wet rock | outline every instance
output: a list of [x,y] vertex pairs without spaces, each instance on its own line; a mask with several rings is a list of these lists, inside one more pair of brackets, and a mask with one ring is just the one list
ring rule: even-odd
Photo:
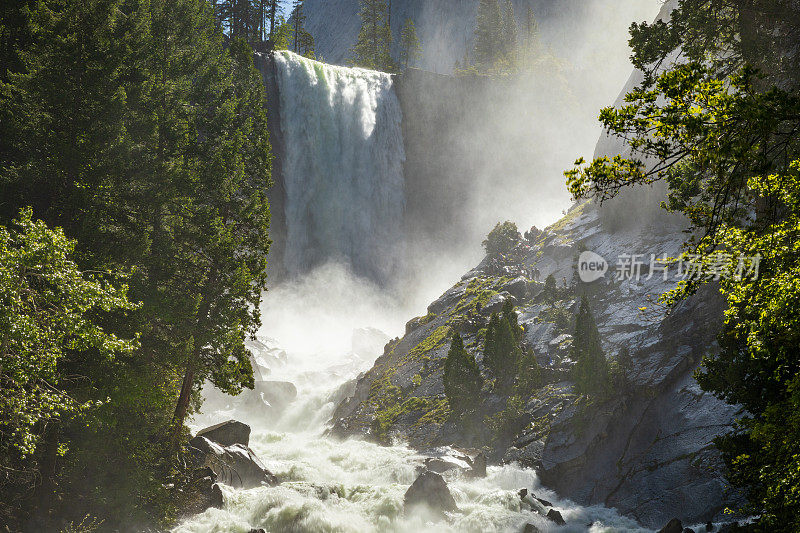
[[479,453],[475,458],[470,460],[471,468],[471,473],[474,477],[478,477],[482,478],[487,476],[487,458],[484,453]]
[[553,504],[550,502],[544,499],[538,497],[534,494],[533,493],[533,497],[539,502],[543,505],[547,507],[553,507]]
[[460,464],[441,458],[429,457],[424,460],[424,467],[428,470],[440,474],[450,470],[453,470],[462,468]]
[[560,512],[556,510],[551,508],[548,512],[546,516],[547,518],[558,525],[565,525],[566,523],[563,518]]
[[251,533],[265,533],[267,532],[263,529],[259,529],[253,528],[248,532]]
[[681,521],[677,518],[673,518],[657,533],[683,533],[684,528]]
[[265,485],[274,485],[278,483],[277,478],[268,470],[264,466],[252,450],[241,444],[235,444],[224,447],[202,436],[197,436],[189,441],[190,450],[196,464],[202,467],[208,467],[214,472],[217,482],[223,483],[234,488],[252,488]]
[[197,436],[202,436],[224,447],[236,444],[240,444],[244,446],[248,446],[251,429],[247,424],[234,420],[228,420],[228,421],[217,424],[198,431]]
[[541,530],[534,525],[530,523],[527,523],[524,527],[522,531],[522,533],[541,533]]
[[693,529],[689,528],[684,528],[682,533],[696,533]]
[[216,481],[216,476],[210,468],[204,468],[196,470],[194,478],[176,493],[175,501],[179,510],[179,515],[188,517],[201,513],[210,508],[221,508],[224,504],[222,491]]
[[712,522],[710,521],[708,521],[705,526],[705,530],[707,533],[715,531],[714,530],[714,526]]
[[455,501],[446,483],[440,474],[430,471],[426,471],[421,474],[408,489],[404,496],[404,506],[406,510],[417,505],[423,504],[435,511],[441,512],[446,511],[455,511],[457,508]]

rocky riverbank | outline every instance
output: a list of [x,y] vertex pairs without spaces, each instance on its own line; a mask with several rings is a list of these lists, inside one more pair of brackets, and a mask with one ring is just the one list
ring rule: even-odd
[[[665,280],[662,272],[649,273],[649,254],[675,256],[682,238],[678,222],[662,220],[619,222],[619,218],[591,203],[574,206],[563,219],[520,245],[516,254],[499,260],[488,257],[428,307],[428,313],[408,322],[404,336],[388,343],[372,369],[359,377],[351,395],[337,407],[331,432],[339,436],[362,436],[386,444],[397,438],[421,449],[456,443],[483,449],[492,460],[536,467],[545,484],[583,504],[604,503],[650,527],[660,527],[676,514],[690,524],[716,519],[730,499],[711,439],[727,430],[737,410],[700,391],[692,376],[703,354],[712,347],[721,317],[720,297],[710,290],[697,295],[669,313],[653,300],[676,284],[674,276]],[[533,350],[544,374],[544,386],[525,393],[524,404],[509,414],[505,397],[485,389],[471,425],[453,417],[444,394],[442,375],[451,333],[457,330],[485,373],[482,358],[483,335],[491,313],[498,312],[506,300],[512,300],[525,333],[523,345]],[[608,358],[625,350],[633,360],[622,386],[608,399],[593,399],[575,394],[570,377],[571,320],[581,294],[588,296]],[[610,270],[600,280],[584,285],[575,274],[578,255],[589,249],[606,259]],[[614,267],[632,253],[645,257],[637,279],[618,279]],[[491,420],[513,418],[514,435],[499,435]],[[544,281],[551,274],[558,284],[557,296],[545,296]],[[613,235],[606,228],[614,223]]]

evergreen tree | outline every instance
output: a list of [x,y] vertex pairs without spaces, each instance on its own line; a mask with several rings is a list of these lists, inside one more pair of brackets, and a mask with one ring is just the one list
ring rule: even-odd
[[576,391],[582,394],[604,394],[608,383],[608,364],[602,349],[600,336],[592,313],[587,298],[582,296],[579,311],[576,317],[576,324],[572,347],[572,358],[576,363],[573,369],[573,375]]
[[523,354],[519,362],[517,380],[515,387],[519,394],[530,396],[532,391],[542,386],[542,372],[535,355],[532,350],[528,349]]
[[558,290],[555,278],[552,273],[547,276],[545,280],[542,294],[549,301],[553,301],[557,299],[558,295]]
[[476,403],[480,393],[482,382],[479,369],[473,355],[464,348],[463,341],[459,333],[454,333],[444,367],[444,390],[450,406],[455,413],[463,413]]
[[503,19],[500,6],[498,0],[480,0],[478,6],[474,45],[474,58],[479,67],[483,70],[490,70],[501,56],[503,51],[503,41],[502,37]]
[[306,57],[314,58],[314,40],[312,35],[305,29],[304,24],[306,18],[304,8],[304,0],[295,0],[291,16],[293,24],[293,51]]
[[355,66],[388,72],[394,72],[396,68],[390,52],[392,40],[392,36],[388,18],[389,16],[386,0],[360,0],[360,10],[361,26],[357,40],[353,50],[354,62]]
[[[80,402],[102,401],[89,420],[51,422],[35,459],[41,465],[61,464],[61,470],[40,470],[39,497],[26,499],[39,520],[45,520],[56,507],[67,513],[89,507],[111,527],[119,521],[144,520],[162,511],[151,506],[165,499],[163,481],[173,467],[163,436],[186,432],[182,421],[198,402],[200,386],[207,380],[234,394],[254,382],[244,341],[259,325],[258,305],[265,282],[269,213],[265,192],[269,184],[269,151],[261,79],[252,64],[252,52],[244,42],[235,38],[226,49],[211,5],[203,0],[154,0],[144,3],[121,0],[38,2],[19,23],[35,28],[37,37],[24,45],[16,72],[0,85],[0,111],[3,115],[0,143],[1,222],[7,225],[23,206],[32,205],[34,215],[78,241],[72,258],[82,272],[130,271],[130,298],[143,304],[128,313],[97,315],[105,332],[124,338],[140,335],[140,348],[111,359],[73,350],[55,369],[79,378],[63,382],[61,391]],[[69,453],[56,462],[60,445],[68,437]],[[36,524],[39,530],[59,529],[49,524]],[[135,456],[119,453],[136,448]]]
[[413,20],[409,18],[405,22],[400,34],[400,62],[405,69],[420,59],[422,55],[422,47],[417,34]]
[[503,392],[507,392],[515,379],[522,353],[517,340],[519,333],[515,333],[514,328],[510,322],[509,316],[493,314],[487,330],[484,352],[484,364],[490,369],[496,380],[496,388]]
[[528,5],[526,9],[523,31],[522,56],[523,63],[527,65],[535,58],[540,47],[539,38],[539,31],[538,24],[532,6]]
[[502,44],[502,54],[504,58],[512,64],[515,62],[518,46],[517,24],[513,4],[511,0],[506,0],[503,7],[501,32]]
[[520,242],[522,237],[515,223],[507,221],[502,223],[498,223],[490,232],[482,244],[488,255],[505,255],[511,253]]

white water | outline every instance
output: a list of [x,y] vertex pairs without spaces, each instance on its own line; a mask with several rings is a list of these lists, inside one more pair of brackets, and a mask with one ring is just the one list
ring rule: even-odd
[[282,130],[286,149],[283,166],[286,193],[285,216],[288,231],[284,263],[289,273],[301,273],[332,258],[350,264],[356,273],[378,280],[388,280],[395,267],[403,223],[404,201],[403,164],[405,157],[401,127],[401,110],[389,74],[359,69],[338,67],[307,59],[287,51],[275,53]]
[[[511,465],[489,467],[486,479],[469,479],[456,475],[444,475],[460,510],[440,521],[418,513],[410,516],[403,514],[403,495],[415,478],[424,457],[401,443],[387,448],[359,440],[339,441],[322,435],[334,409],[335,394],[340,385],[371,366],[382,349],[376,342],[370,357],[359,356],[348,349],[353,326],[378,326],[392,336],[401,334],[404,321],[415,312],[386,297],[371,283],[353,277],[337,266],[327,266],[302,278],[275,288],[267,296],[263,310],[264,334],[274,338],[286,352],[286,362],[272,364],[268,379],[291,381],[297,385],[298,397],[277,419],[268,417],[261,411],[236,411],[237,400],[227,397],[228,406],[220,407],[196,419],[194,429],[234,417],[252,425],[250,446],[282,483],[278,486],[243,490],[224,489],[226,502],[224,509],[210,509],[175,528],[175,533],[248,533],[252,527],[272,532],[475,532],[519,532],[528,521],[544,532],[640,532],[637,524],[604,507],[581,507],[540,486],[535,471]],[[524,487],[555,504],[568,524],[561,528],[532,511],[521,510],[517,491]],[[261,360],[270,360],[270,353],[260,353]]]

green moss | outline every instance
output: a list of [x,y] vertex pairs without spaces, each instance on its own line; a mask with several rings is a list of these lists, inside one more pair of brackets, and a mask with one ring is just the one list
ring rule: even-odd
[[578,218],[589,204],[592,200],[587,200],[566,214],[566,215],[546,229],[547,230],[553,233],[560,233],[564,231],[569,224]]

